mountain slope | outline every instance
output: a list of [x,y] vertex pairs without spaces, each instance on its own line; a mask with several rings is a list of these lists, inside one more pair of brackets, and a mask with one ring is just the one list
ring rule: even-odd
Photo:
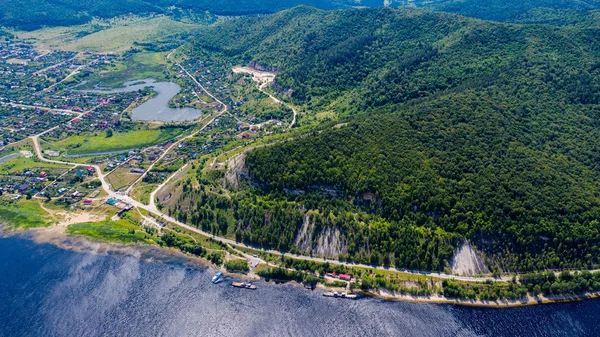
[[[301,7],[263,18],[249,18],[226,23],[199,37],[194,47],[219,53],[241,63],[251,61],[280,68],[276,83],[282,94],[290,92],[292,100],[314,110],[333,110],[349,122],[344,128],[327,128],[306,138],[250,151],[246,162],[252,179],[261,186],[252,193],[302,203],[319,210],[324,224],[341,229],[343,239],[349,241],[347,259],[440,269],[448,256],[446,244],[457,244],[456,237],[465,237],[485,252],[489,262],[508,270],[529,270],[556,267],[582,267],[598,265],[600,200],[599,170],[600,124],[600,35],[596,28],[562,28],[489,23],[452,15],[415,10],[359,9],[329,12]],[[255,236],[261,229],[260,225],[237,229]],[[290,228],[269,227],[268,232],[284,235]],[[329,196],[314,196],[333,189],[338,197],[331,201]],[[345,212],[369,213],[358,220]],[[410,251],[427,252],[416,257]]]
[[[600,1],[596,0],[440,0],[436,1],[430,1],[416,2],[417,6],[434,10],[458,14],[481,19],[508,22],[520,22],[522,16],[535,11],[551,12],[555,10],[582,11],[600,9]],[[410,4],[406,1],[392,1],[392,5],[402,6]]]
[[302,4],[326,9],[343,8],[357,5],[364,6],[380,6],[383,2],[372,0],[362,0],[357,2],[346,0],[286,0],[282,1],[270,0],[217,1],[197,0],[83,0],[79,1],[69,0],[0,0],[0,26],[14,27],[18,29],[32,30],[45,26],[65,26],[79,24],[90,21],[92,17],[109,18],[121,15],[130,14],[165,13],[173,6],[200,12],[207,11],[220,15],[243,15],[271,13]]
[[[536,26],[520,26],[483,22],[446,14],[407,9],[393,10],[384,8],[363,10],[321,11],[306,7],[300,7],[263,18],[250,18],[228,22],[202,34],[195,43],[195,47],[234,58],[239,63],[255,62],[281,68],[275,84],[281,89],[292,88],[291,98],[299,102],[326,105],[337,99],[345,102],[341,109],[347,108],[347,100],[358,110],[429,96],[442,90],[493,85],[513,85],[517,82],[534,81],[527,92],[533,92],[558,94],[571,100],[597,100],[593,82],[589,89],[575,84],[590,81],[589,70],[598,64],[598,50],[594,47],[598,40],[598,29],[560,29]],[[573,82],[566,85],[565,78],[574,76]],[[553,57],[556,52],[560,52],[560,58]]]

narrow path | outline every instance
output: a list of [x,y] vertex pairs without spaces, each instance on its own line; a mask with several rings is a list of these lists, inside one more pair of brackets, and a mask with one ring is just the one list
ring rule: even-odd
[[96,63],[98,61],[93,61],[89,63],[84,65],[79,66],[68,75],[60,81],[53,84],[46,88],[42,90],[42,92],[46,92],[59,85],[80,72],[80,70],[86,67]]
[[60,179],[67,174],[72,171],[74,167],[66,171],[59,176],[49,184],[47,185],[32,197],[37,197],[41,194],[47,189],[52,186]]
[[281,104],[289,108],[293,111],[293,117],[292,121],[286,130],[290,129],[295,125],[297,117],[297,112],[296,108],[289,104],[283,101],[282,101],[266,91],[264,89],[268,84],[270,82],[264,82],[263,84],[259,85],[258,86],[259,91],[267,95],[275,102],[279,104]]
[[35,62],[39,60],[41,58],[51,53],[51,51],[47,49],[44,49],[42,54],[39,55],[33,58],[34,63]]
[[156,196],[157,193],[165,186],[176,176],[188,167],[189,164],[186,164],[180,168],[166,179],[166,180],[155,188],[151,193],[149,197],[149,206],[153,208],[156,208],[155,200]]
[[50,108],[46,107],[31,105],[19,104],[10,102],[6,103],[3,102],[2,105],[6,105],[14,107],[28,108],[33,109],[38,109],[44,111],[55,112],[73,114],[79,114],[82,112],[79,112],[67,109]]
[[276,103],[281,104],[289,108],[293,111],[293,117],[292,121],[286,130],[290,129],[295,125],[297,117],[297,112],[296,108],[289,104],[277,98],[265,90],[268,85],[274,81],[276,74],[264,71],[260,71],[254,68],[237,66],[232,68],[233,73],[244,73],[253,75],[253,81],[257,82],[257,89],[261,92],[268,96]]
[[[73,60],[81,54],[82,53],[78,53],[73,57],[71,58],[53,65],[47,67],[39,70],[33,73],[33,75],[37,75],[42,73],[48,70],[59,67],[64,64]],[[40,58],[48,54],[49,52],[49,50],[47,54],[41,55],[35,58]],[[36,59],[33,60],[36,61]]]

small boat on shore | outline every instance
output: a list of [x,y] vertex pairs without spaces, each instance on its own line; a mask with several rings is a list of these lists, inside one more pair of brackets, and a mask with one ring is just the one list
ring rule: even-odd
[[221,281],[223,276],[222,272],[219,272],[215,274],[212,279],[212,283],[216,284],[220,282]]
[[357,294],[339,293],[336,291],[332,292],[329,292],[323,293],[323,296],[328,297],[340,298],[351,299],[357,299],[358,297],[358,295]]
[[252,284],[249,282],[232,282],[232,286],[234,287],[248,289],[252,290],[256,290],[257,288],[257,286]]

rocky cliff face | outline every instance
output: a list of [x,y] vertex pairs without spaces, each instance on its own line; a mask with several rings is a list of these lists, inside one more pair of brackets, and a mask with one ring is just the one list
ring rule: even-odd
[[450,263],[451,264],[452,272],[459,275],[472,275],[489,273],[490,272],[488,268],[485,264],[481,255],[474,248],[471,244],[465,241],[460,247],[456,249],[455,253]]
[[337,258],[340,253],[347,253],[347,242],[343,236],[337,228],[327,227],[315,233],[314,216],[313,218],[309,212],[305,216],[303,225],[298,232],[295,239],[295,244],[298,248],[298,249],[307,254],[311,253],[313,255],[332,258]]

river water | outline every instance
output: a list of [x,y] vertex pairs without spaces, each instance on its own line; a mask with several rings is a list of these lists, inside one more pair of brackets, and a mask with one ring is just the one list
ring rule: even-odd
[[172,108],[168,106],[169,100],[181,91],[181,87],[177,84],[173,82],[157,82],[153,79],[124,82],[124,87],[110,90],[83,90],[80,92],[98,93],[102,93],[106,94],[124,92],[131,92],[140,90],[151,86],[157,95],[149,99],[132,110],[131,118],[134,120],[151,121],[179,122],[195,120],[202,115],[202,111],[194,108]]
[[47,244],[37,244],[27,239],[14,236],[0,239],[0,336],[324,336],[328,335],[349,336],[600,336],[600,300],[589,300],[573,303],[534,306],[511,309],[494,309],[384,301],[366,298],[354,301],[321,297],[319,291],[311,291],[291,285],[277,285],[261,282],[257,291],[233,288],[224,283],[217,285],[211,283],[212,272],[179,257],[169,255],[157,249],[140,255],[84,253],[66,250]]

